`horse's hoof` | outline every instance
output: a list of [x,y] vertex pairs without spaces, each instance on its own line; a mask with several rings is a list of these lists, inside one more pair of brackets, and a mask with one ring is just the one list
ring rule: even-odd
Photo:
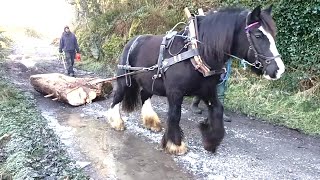
[[208,144],[204,143],[204,149],[210,152],[215,153],[216,153],[217,149],[218,146],[216,145]]
[[114,118],[108,117],[108,121],[111,127],[112,128],[116,130],[117,131],[121,131],[125,130],[125,128],[124,121],[120,118],[122,117]]
[[144,128],[145,126],[148,130],[149,129],[154,132],[160,132],[162,129],[162,127],[159,119],[157,115],[156,114],[153,116],[146,116],[142,117],[143,121]]
[[158,126],[152,127],[149,129],[154,132],[159,132],[163,129],[162,128],[160,124]]
[[174,144],[173,142],[169,141],[168,141],[165,147],[165,151],[170,154],[181,155],[185,154],[187,151],[187,147],[184,142],[183,143],[182,141],[180,146]]
[[124,122],[122,121],[123,122],[118,123],[120,122],[112,122],[110,123],[111,127],[117,131],[124,131],[125,129]]
[[106,115],[107,119],[109,123],[112,128],[118,131],[122,131],[126,129],[125,128],[124,122],[121,117],[121,115],[119,109],[119,104],[117,104],[117,105],[110,109],[108,111]]

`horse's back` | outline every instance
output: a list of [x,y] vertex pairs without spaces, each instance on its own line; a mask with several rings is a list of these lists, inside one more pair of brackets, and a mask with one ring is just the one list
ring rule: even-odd
[[133,45],[132,49],[129,55],[130,59],[129,62],[131,66],[140,67],[149,67],[154,65],[158,62],[157,61],[159,54],[159,50],[163,36],[161,35],[140,35],[142,36],[137,36],[131,40],[128,44],[131,46]]

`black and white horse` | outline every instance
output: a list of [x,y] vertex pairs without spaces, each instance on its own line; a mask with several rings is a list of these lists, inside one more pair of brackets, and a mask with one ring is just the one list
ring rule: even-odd
[[[108,120],[112,127],[117,130],[124,130],[125,126],[120,114],[120,102],[124,111],[131,112],[142,104],[142,121],[144,126],[153,131],[161,131],[161,124],[156,112],[153,110],[150,99],[153,95],[166,96],[168,101],[169,108],[166,126],[162,141],[162,146],[167,152],[180,155],[186,153],[187,147],[183,140],[183,132],[179,125],[181,116],[181,106],[184,96],[198,96],[204,101],[208,108],[208,118],[205,122],[201,122],[199,127],[201,131],[204,148],[209,151],[215,152],[224,137],[225,131],[223,121],[223,107],[217,97],[216,85],[218,85],[220,74],[204,77],[201,73],[196,70],[190,60],[185,60],[169,67],[161,78],[157,78],[153,83],[152,77],[158,72],[155,70],[133,75],[129,78],[117,78],[117,88],[115,92],[112,105],[108,112]],[[281,59],[275,43],[276,27],[271,15],[271,7],[262,10],[259,5],[253,11],[237,8],[228,8],[222,9],[214,13],[210,13],[200,19],[197,24],[199,41],[198,45],[200,58],[213,70],[222,70],[230,54],[244,59],[251,65],[254,72],[263,75],[266,79],[273,80],[279,79],[285,70],[284,64]],[[119,61],[119,65],[126,65],[126,63],[133,67],[150,67],[156,64],[159,54],[159,48],[164,36],[158,35],[143,35],[135,38],[128,42],[124,49],[121,57]],[[173,41],[169,54],[169,49],[165,49],[163,56],[168,58],[182,49],[181,53],[185,51],[185,39],[180,36],[176,36]],[[126,72],[120,68],[116,74],[122,75]],[[130,85],[127,84],[130,79]]]

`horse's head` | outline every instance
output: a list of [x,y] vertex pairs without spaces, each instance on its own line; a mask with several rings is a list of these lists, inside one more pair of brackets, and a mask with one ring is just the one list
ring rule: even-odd
[[258,74],[262,74],[266,79],[273,80],[279,79],[284,72],[285,68],[284,64],[277,49],[275,42],[275,37],[276,33],[275,31],[276,27],[271,15],[272,5],[268,8],[263,10],[258,6],[251,12],[247,15],[246,20],[245,29],[245,33],[239,33],[247,36],[241,39],[247,39],[247,61],[253,65],[253,71]]

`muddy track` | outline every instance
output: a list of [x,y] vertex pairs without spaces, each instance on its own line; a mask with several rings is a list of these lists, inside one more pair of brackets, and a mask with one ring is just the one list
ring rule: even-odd
[[[70,155],[81,164],[92,178],[97,179],[218,179],[318,179],[320,175],[320,138],[307,136],[283,127],[274,126],[265,122],[233,113],[227,112],[234,121],[225,124],[226,136],[216,154],[205,151],[202,146],[200,133],[197,126],[206,116],[206,111],[201,115],[195,115],[190,112],[188,100],[183,103],[181,125],[184,132],[189,149],[188,154],[181,156],[169,155],[162,151],[159,145],[163,132],[153,133],[143,128],[140,122],[140,113],[124,114],[127,130],[123,132],[117,132],[111,129],[106,122],[105,114],[112,100],[112,96],[80,107],[73,107],[59,102],[55,102],[34,91],[28,81],[31,74],[57,72],[63,73],[63,67],[54,57],[45,59],[19,59],[8,61],[5,65],[8,77],[21,89],[32,92],[37,101],[38,107],[50,125],[68,148]],[[161,97],[153,97],[152,101],[164,127],[166,118],[167,106],[165,98]],[[77,76],[85,77],[98,75],[78,70]]]

